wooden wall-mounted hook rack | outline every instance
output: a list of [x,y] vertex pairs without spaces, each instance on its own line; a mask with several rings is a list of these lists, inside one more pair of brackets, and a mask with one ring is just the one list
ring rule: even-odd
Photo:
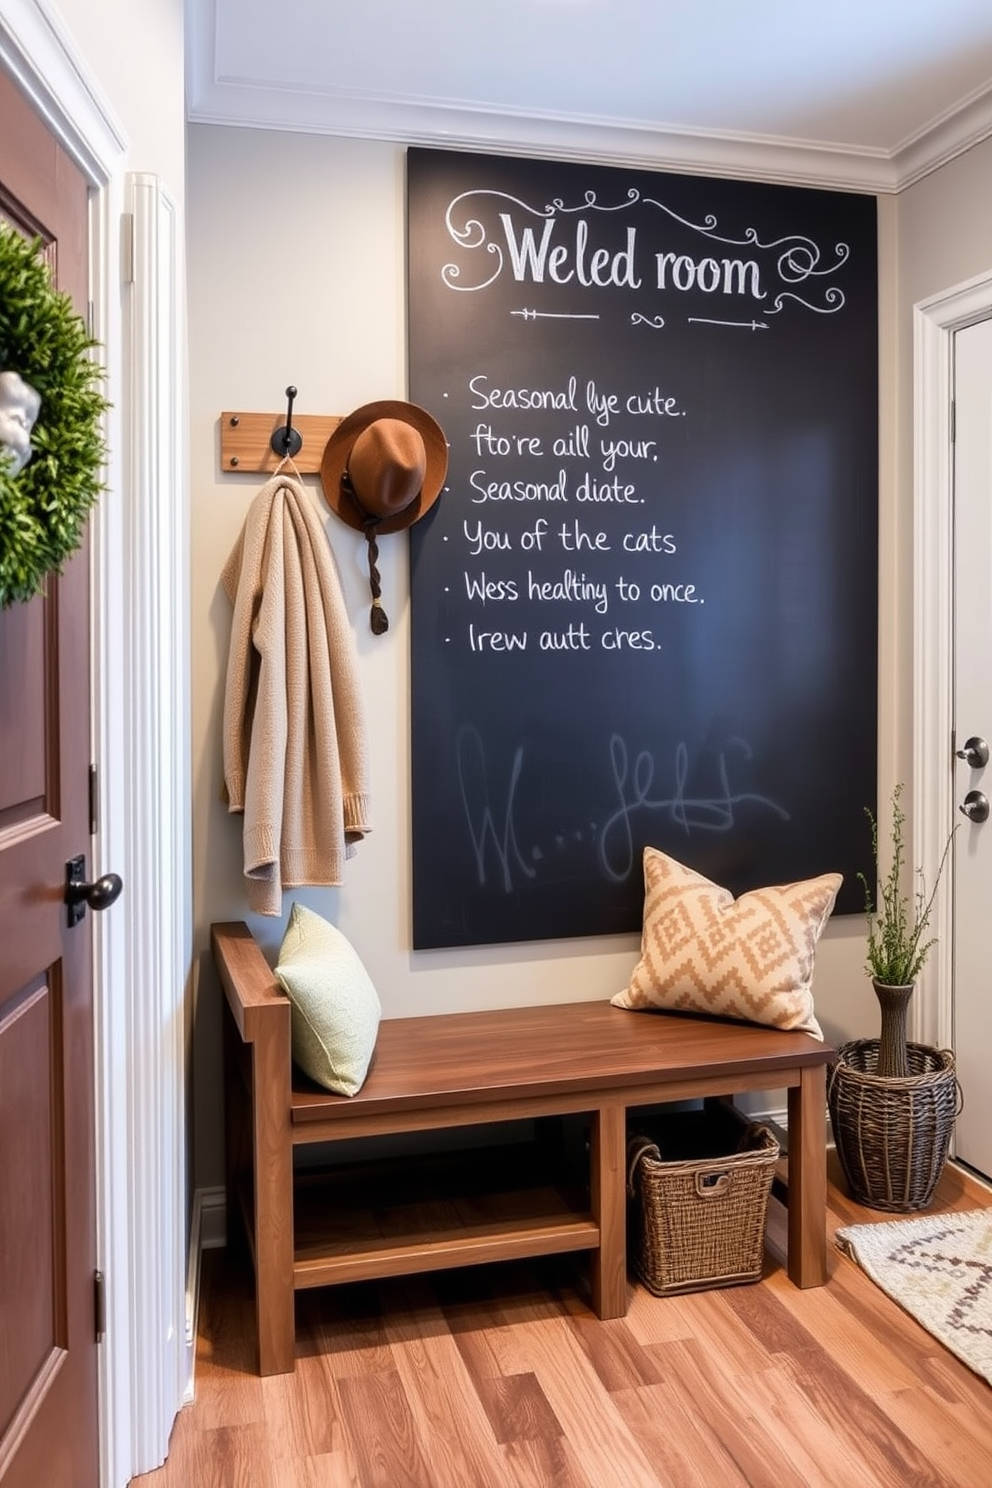
[[[277,413],[249,413],[227,410],[221,414],[221,470],[227,473],[273,473],[282,458],[272,447],[273,435],[287,426],[287,412]],[[292,460],[301,474],[318,474],[328,438],[341,421],[341,415],[294,415],[291,428],[302,437],[302,446]]]

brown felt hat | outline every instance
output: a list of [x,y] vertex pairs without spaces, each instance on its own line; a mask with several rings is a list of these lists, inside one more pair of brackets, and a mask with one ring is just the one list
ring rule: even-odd
[[377,537],[407,528],[426,513],[439,496],[447,472],[448,450],[444,433],[431,415],[413,403],[382,399],[360,407],[342,420],[329,438],[322,457],[321,478],[324,497],[331,509],[351,527],[367,533],[371,524]]

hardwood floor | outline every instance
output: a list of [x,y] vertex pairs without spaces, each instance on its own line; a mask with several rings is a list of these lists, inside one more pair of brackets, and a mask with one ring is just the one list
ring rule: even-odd
[[[134,1488],[801,1488],[987,1488],[992,1482],[992,1390],[893,1304],[831,1243],[827,1287],[799,1292],[781,1265],[785,1213],[773,1202],[763,1280],[754,1285],[660,1300],[634,1285],[626,1318],[602,1323],[588,1310],[575,1264],[564,1256],[538,1264],[478,1268],[304,1293],[298,1300],[298,1361],[295,1374],[261,1379],[254,1373],[250,1274],[221,1250],[204,1255],[195,1400],[176,1421],[168,1461],[161,1469],[133,1480]],[[942,1178],[934,1209],[965,1209],[988,1205],[992,1195],[950,1166]],[[848,1200],[831,1168],[829,1227],[894,1218],[861,1208]]]

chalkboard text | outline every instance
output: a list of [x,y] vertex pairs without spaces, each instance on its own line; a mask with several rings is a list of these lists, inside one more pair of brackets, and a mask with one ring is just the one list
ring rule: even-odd
[[[841,311],[847,298],[836,283],[822,283],[847,263],[851,245],[838,240],[826,251],[809,234],[797,232],[764,237],[752,226],[736,234],[722,230],[717,212],[709,211],[694,219],[681,213],[660,198],[631,187],[622,201],[600,201],[596,190],[588,189],[574,205],[561,198],[542,206],[506,192],[483,189],[460,192],[451,199],[445,213],[446,232],[467,259],[492,271],[476,280],[461,262],[446,262],[439,270],[445,288],[460,293],[478,293],[492,288],[507,270],[513,282],[539,288],[551,286],[588,293],[623,290],[643,299],[649,288],[654,293],[696,294],[761,305],[765,317],[795,306],[823,315]],[[526,319],[547,318],[563,312],[516,307],[509,313]],[[665,319],[636,312],[634,322],[663,328]],[[639,213],[642,224],[624,223],[624,213]],[[701,239],[707,246],[703,253],[688,250]],[[641,262],[654,270],[647,276]]]

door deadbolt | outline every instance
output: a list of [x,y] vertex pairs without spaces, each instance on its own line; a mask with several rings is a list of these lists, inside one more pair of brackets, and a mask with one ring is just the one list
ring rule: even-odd
[[974,790],[968,793],[958,809],[974,824],[981,824],[987,820],[990,812],[989,801],[983,792]]
[[962,759],[973,769],[983,768],[989,761],[989,746],[985,739],[979,736],[973,736],[968,738],[963,746],[955,752],[957,757]]

